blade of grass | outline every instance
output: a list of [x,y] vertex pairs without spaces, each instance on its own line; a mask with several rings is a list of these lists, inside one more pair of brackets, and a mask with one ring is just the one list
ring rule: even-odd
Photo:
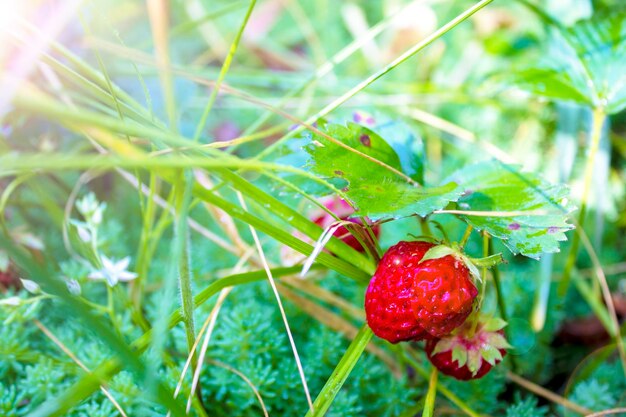
[[[313,404],[310,395],[307,382],[297,349],[283,306],[277,287],[270,268],[265,256],[263,249],[255,229],[250,225],[249,227],[255,243],[257,250],[266,273],[273,292],[275,296],[290,344],[299,373],[307,401],[311,412],[313,411]],[[238,191],[238,198],[241,205],[244,210],[247,210],[246,204],[241,193]]]
[[177,250],[174,253],[174,257],[173,261],[178,265],[178,280],[182,310],[184,314],[184,323],[188,347],[190,352],[195,340],[194,309],[193,300],[192,283],[190,259],[190,243],[188,225],[189,208],[192,194],[193,178],[191,171],[186,171],[179,176],[179,180],[175,185],[176,204],[175,229],[174,237],[175,241],[174,246]]
[[[451,30],[494,0],[482,0],[459,15],[419,42],[381,69],[368,77],[326,106],[310,118],[306,120],[306,124],[311,124],[320,118],[325,116],[334,110],[377,80],[385,75],[420,51],[428,46]],[[283,141],[300,133],[305,128],[301,126],[280,139],[257,155],[257,159],[261,159],[275,151]]]
[[438,369],[433,367],[429,381],[429,386],[425,401],[424,409],[421,417],[434,417],[434,409],[437,389]]
[[[63,157],[56,159],[47,154],[45,158],[37,157],[37,161],[30,165],[27,157],[23,156],[17,161],[12,157],[0,157],[0,164],[6,175],[17,169],[25,169],[26,165],[33,169],[42,169],[43,165],[50,163],[58,169],[67,169],[70,164],[77,164],[84,167],[86,161],[90,167],[98,166],[103,167],[102,161],[106,161],[110,167],[119,167],[123,166],[132,167],[179,167],[183,166],[188,167],[189,160],[156,161],[151,159],[138,159],[132,160],[124,159],[124,164],[119,163],[120,159],[112,159],[101,156],[90,157],[85,156],[80,159]],[[252,225],[258,230],[271,236],[280,242],[306,255],[310,255],[313,250],[312,246],[291,235],[291,233],[270,224],[260,218],[245,211],[199,185],[195,184],[192,191],[194,196],[227,212],[232,216]],[[366,283],[371,277],[370,268],[365,271],[346,261],[322,252],[318,258],[319,262],[347,276]],[[192,165],[199,166],[206,165],[223,167],[225,161],[208,161],[202,158]],[[171,175],[164,171],[160,173],[165,180],[172,180]]]
[[[325,64],[318,68],[314,74],[299,86],[292,89],[285,94],[277,107],[282,109],[285,103],[291,98],[298,95],[304,91],[318,80],[331,73],[333,69],[363,47],[367,43],[385,30],[409,5],[407,4],[399,9],[384,20],[372,27],[362,36],[346,46],[328,60]],[[255,131],[266,122],[269,120],[273,113],[269,111],[267,111],[262,115],[244,131],[244,135]],[[235,147],[230,151],[235,151]]]
[[[593,311],[603,311],[602,317],[606,315],[608,319],[608,323],[606,323],[606,319],[601,321],[604,323],[608,333],[613,337],[617,346],[624,374],[626,377],[626,350],[621,333],[620,323],[617,314],[610,289],[599,258],[592,244],[581,225],[577,225],[576,230],[582,242],[592,261],[594,273],[601,289],[604,300],[605,306],[599,303],[598,307]],[[591,294],[590,291],[585,294]],[[581,279],[578,283],[582,283]],[[580,293],[585,297],[584,293]]]
[[219,9],[213,12],[209,13],[198,19],[188,21],[180,24],[172,28],[170,32],[170,37],[180,36],[190,31],[199,27],[204,23],[225,15],[230,13],[238,9],[244,5],[246,1],[240,0],[235,0]]
[[[73,69],[57,60],[49,54],[44,53],[41,58],[47,63],[65,75],[64,78],[71,81],[79,83],[80,86],[86,86],[91,93],[95,92],[94,86],[98,87],[101,93],[106,95],[107,87],[106,79],[100,73],[75,54],[58,42],[52,39],[46,39],[51,49],[67,60],[73,67]],[[155,124],[156,121],[151,113],[138,103],[128,94],[116,85],[112,84],[113,91],[121,102],[130,109],[140,115],[147,124]],[[43,36],[39,28],[21,19],[19,22],[22,28],[35,36],[40,38]],[[11,32],[12,35],[26,45],[28,45],[28,39],[25,39],[18,34]],[[160,123],[158,127],[165,128],[164,124]],[[108,99],[113,100],[109,95]]]
[[[603,127],[607,117],[602,108],[593,109],[591,132],[591,142],[586,161],[583,189],[579,214],[577,220],[577,222],[580,228],[584,227],[587,209],[587,202],[591,188],[596,157],[599,147],[601,139]],[[564,297],[567,291],[570,282],[571,274],[575,266],[580,242],[580,234],[575,234],[572,239],[572,243],[569,250],[561,281],[558,286],[557,291],[560,297]]]
[[313,410],[307,413],[305,417],[317,417],[324,416],[329,409],[333,401],[363,353],[373,334],[370,328],[365,323],[361,328],[337,365],[329,378],[317,397],[313,405]]
[[211,92],[206,106],[194,133],[193,139],[194,143],[198,141],[206,124],[207,119],[214,104],[221,86],[229,69],[246,26],[256,3],[256,0],[251,0],[243,20],[235,37],[230,47],[228,54],[225,59],[219,74],[215,85]]
[[177,117],[176,102],[172,74],[170,70],[169,41],[169,0],[146,0],[148,15],[152,32],[159,73],[159,77],[161,81],[167,115],[171,129],[177,131]]

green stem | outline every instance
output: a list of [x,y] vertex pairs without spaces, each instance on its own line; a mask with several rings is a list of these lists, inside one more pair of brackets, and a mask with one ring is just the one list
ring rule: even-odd
[[[509,319],[503,294],[499,270],[497,264],[493,266],[492,265],[491,269],[497,301],[498,307],[499,312],[501,317],[505,322],[509,323]],[[517,372],[518,366],[516,357],[514,355],[509,355],[511,367],[512,372]],[[493,240],[489,238],[489,243],[488,254],[490,255],[494,253],[493,246]],[[506,326],[505,331],[508,340],[510,340],[510,327]]]
[[[156,215],[156,203],[154,198],[157,192],[158,184],[157,178],[154,172],[150,171],[149,186],[149,194],[146,199],[145,209],[142,212],[142,228],[137,256],[137,266],[138,278],[131,283],[131,298],[133,305],[137,312],[141,312],[142,304],[142,298],[144,283],[147,278],[149,267],[149,254],[150,240],[153,235],[154,226]],[[138,189],[141,194],[141,186],[138,187]],[[166,210],[163,215],[168,215]]]
[[[503,294],[498,266],[494,265],[491,269],[492,273],[498,306],[499,311],[501,316],[503,320],[508,322],[508,315],[505,304]],[[491,239],[489,245],[489,254],[493,254],[493,244]]]
[[[587,203],[591,187],[596,157],[602,135],[602,129],[606,119],[606,115],[603,108],[597,108],[593,110],[591,134],[591,144],[587,159],[584,180],[584,186],[578,218],[578,227],[583,228],[587,210]],[[563,276],[558,288],[558,293],[561,298],[565,295],[570,284],[572,271],[575,265],[580,242],[580,238],[578,234],[574,234],[564,269]]]
[[[441,384],[437,384],[436,389],[450,401],[466,414],[471,417],[482,417],[477,412],[472,409],[462,400],[455,394],[450,390]],[[423,378],[427,379],[431,378],[427,371],[423,368],[421,364],[406,352],[405,353],[405,357],[415,371],[420,374]]]
[[422,234],[426,236],[433,237],[432,232],[429,223],[428,216],[424,217],[418,216],[418,218],[420,222]]
[[437,368],[433,368],[430,377],[429,384],[429,388],[426,396],[424,409],[421,417],[434,417],[434,410],[437,388],[438,372]]
[[320,392],[314,403],[313,412],[309,411],[305,417],[320,417],[325,415],[339,391],[347,379],[350,373],[363,353],[373,334],[371,330],[367,325],[363,325],[346,351],[344,355]]
[[207,105],[197,126],[194,135],[194,141],[198,141],[206,124],[208,116],[215,102],[218,93],[225,77],[229,69],[237,49],[245,28],[256,3],[256,0],[251,0],[251,1],[243,21],[230,47],[229,53],[225,59],[215,84],[211,92]]
[[473,229],[474,228],[470,225],[468,225],[460,242],[460,246],[463,248],[466,244],[470,236]]
[[[470,337],[476,332],[478,326],[480,314],[479,313],[482,307],[484,300],[486,292],[487,282],[487,274],[488,268],[483,266],[482,271],[482,279],[480,291],[480,294],[476,308],[474,312],[469,319],[471,322],[471,328],[469,332]],[[489,246],[490,238],[489,233],[483,232],[483,257],[489,257]],[[471,233],[471,226],[468,226],[468,229]],[[466,235],[470,236],[469,234],[466,230]]]
[[177,212],[175,226],[175,235],[177,252],[179,280],[182,308],[188,346],[190,351],[195,341],[194,317],[193,319],[194,306],[191,280],[189,252],[189,240],[187,220],[193,180],[190,172],[187,175],[183,174],[181,179],[182,181],[178,183],[177,188],[183,187],[183,191],[178,193]]

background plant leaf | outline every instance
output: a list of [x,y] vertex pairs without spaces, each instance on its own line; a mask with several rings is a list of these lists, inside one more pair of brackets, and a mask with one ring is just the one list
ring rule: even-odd
[[514,167],[495,161],[488,161],[463,168],[451,176],[449,180],[458,182],[464,188],[464,194],[458,201],[459,209],[471,211],[515,212],[526,211],[534,213],[527,215],[501,216],[462,216],[469,224],[479,230],[484,230],[501,240],[515,254],[519,254],[538,259],[542,253],[559,252],[558,242],[566,239],[565,232],[573,228],[567,221],[567,214],[573,209],[567,202],[568,189],[564,186],[549,184],[533,174],[521,173]]
[[[460,195],[460,188],[452,181],[438,187],[418,187],[387,168],[346,149],[317,134],[312,134],[311,143],[304,148],[312,158],[308,163],[312,171],[324,177],[337,181],[351,201],[358,207],[358,215],[367,216],[374,220],[385,218],[395,218],[417,214],[424,216],[444,207],[451,201],[455,201]],[[378,135],[366,127],[349,122],[346,126],[330,124],[323,127],[325,133],[337,140],[399,171],[403,170],[400,159],[394,149]]]
[[519,86],[535,94],[556,99],[575,101],[596,108],[604,108],[608,114],[617,113],[626,106],[626,73],[624,69],[626,62],[626,13],[616,13],[609,16],[597,15],[590,19],[583,20],[568,28],[551,28],[542,61],[516,73],[515,78]]

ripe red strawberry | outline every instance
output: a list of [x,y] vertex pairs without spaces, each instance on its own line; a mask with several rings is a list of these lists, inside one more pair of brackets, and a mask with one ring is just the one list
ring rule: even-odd
[[414,277],[418,263],[429,249],[434,245],[427,242],[400,242],[393,246],[384,254],[372,279],[369,284],[365,297],[365,308],[368,325],[376,335],[393,343],[411,340],[421,340],[429,336],[418,322],[415,316],[411,305],[414,297]]
[[501,362],[506,353],[506,349],[511,347],[505,340],[502,329],[506,324],[502,320],[492,319],[478,324],[474,327],[475,323],[468,321],[450,335],[440,339],[432,339],[427,341],[425,349],[431,363],[442,373],[461,380],[479,379],[485,375],[496,365]]
[[[363,224],[362,220],[358,218],[348,218],[354,213],[354,209],[344,200],[335,196],[326,198],[322,202],[325,207],[335,214],[339,219],[349,221],[356,224]],[[347,230],[345,226],[340,226],[334,231],[333,236],[340,238],[348,245],[360,252],[366,251],[356,237]],[[335,218],[323,210],[319,210],[318,212],[314,213],[311,218],[313,222],[325,229],[335,222]],[[375,236],[379,238],[380,232],[380,228],[376,225],[371,227]]]
[[436,245],[428,242],[400,242],[389,249],[382,258],[366,292],[365,307],[368,323],[376,335],[393,343],[408,340],[420,340],[431,336],[440,337],[448,333],[463,323],[472,310],[474,300],[478,292],[469,276],[469,272],[464,263],[451,255],[445,255],[439,258],[421,261],[425,254]]
[[454,329],[464,323],[466,319],[472,311],[474,298],[478,295],[478,290],[470,278],[469,270],[463,262],[452,255],[448,255],[440,258],[426,260],[418,264],[414,272],[414,281],[413,285],[414,295],[411,303],[415,316],[422,327],[433,336],[440,337],[448,334]]

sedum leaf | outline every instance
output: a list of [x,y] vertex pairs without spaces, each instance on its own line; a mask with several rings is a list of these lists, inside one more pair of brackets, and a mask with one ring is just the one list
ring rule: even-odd
[[[462,215],[465,221],[478,230],[484,230],[493,236],[503,240],[504,244],[515,254],[520,254],[537,259],[544,253],[559,252],[558,242],[566,240],[565,232],[572,229],[572,225],[567,223],[567,215],[572,209],[567,202],[568,192],[566,186],[549,184],[533,174],[521,173],[514,167],[495,161],[489,161],[463,168],[451,176],[450,180],[460,183],[464,190],[464,194],[458,201],[458,207],[463,211],[482,212],[475,215]],[[492,211],[494,215],[488,215]]]
[[539,62],[516,73],[514,77],[517,85],[535,94],[556,99],[575,101],[596,108],[603,108],[606,113],[615,114],[626,107],[626,43],[626,13],[615,13],[607,16],[601,14],[579,22],[569,28],[551,28],[549,35],[549,40]]
[[[304,148],[311,157],[309,164],[312,171],[319,175],[330,179],[345,191],[347,196],[354,204],[358,210],[356,215],[369,217],[374,220],[385,218],[397,218],[417,214],[424,216],[444,207],[451,201],[456,201],[460,195],[460,189],[457,184],[450,182],[438,187],[426,187],[418,185],[399,174],[402,170],[400,159],[394,149],[378,135],[366,127],[348,122],[347,126],[328,124],[320,128],[324,133],[367,156],[366,157],[336,144],[319,134],[312,134],[311,143]],[[367,158],[374,158],[385,166]]]

